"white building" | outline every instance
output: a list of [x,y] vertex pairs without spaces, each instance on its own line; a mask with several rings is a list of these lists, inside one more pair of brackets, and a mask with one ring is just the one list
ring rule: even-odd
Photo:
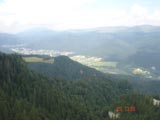
[[120,115],[119,113],[115,113],[111,111],[109,111],[108,114],[110,119],[118,119]]
[[158,100],[153,98],[153,105],[159,107],[160,107],[160,100]]

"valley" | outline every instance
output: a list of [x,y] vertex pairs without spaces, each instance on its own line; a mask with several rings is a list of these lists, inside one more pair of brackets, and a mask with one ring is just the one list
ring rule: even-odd
[[70,0],[0,0],[0,120],[160,120],[160,0]]
[[[158,33],[160,30],[159,26],[141,25],[143,26],[123,27],[111,27],[80,30],[55,31],[48,29],[33,29],[18,33],[14,34],[0,34],[0,40],[7,39],[6,43],[4,42],[0,45],[0,49],[4,52],[12,53],[14,52],[23,55],[46,55],[52,57],[62,55],[69,56],[70,58],[83,64],[101,71],[105,73],[118,74],[130,75],[159,80],[160,76],[159,52],[159,40],[160,36]],[[16,40],[16,43],[11,40]],[[151,68],[155,68],[154,70]]]
[[31,30],[11,35],[7,34],[0,34],[0,62],[0,119],[7,120],[13,119],[14,120],[76,120],[109,120],[116,116],[116,119],[123,120],[146,120],[152,118],[152,120],[158,120],[160,112],[159,106],[160,94],[160,80],[159,45],[159,27],[149,26],[136,26],[138,27],[108,28],[103,28],[78,31],[76,30],[59,32],[50,30]]
[[52,58],[58,56],[62,55],[70,57],[73,60],[78,62],[82,64],[96,69],[102,72],[106,73],[115,74],[134,75],[139,75],[137,76],[153,79],[157,79],[158,81],[160,77],[159,72],[159,67],[158,69],[154,66],[151,65],[146,67],[147,66],[140,66],[140,64],[131,64],[126,61],[126,63],[124,63],[125,59],[124,61],[119,60],[115,61],[109,60],[109,61],[103,58],[94,56],[81,55],[74,53],[76,52],[60,51],[54,50],[38,49],[34,50],[34,49],[27,48],[14,46],[10,47],[7,46],[6,48],[15,53],[23,55],[32,55],[47,56],[49,57],[48,60],[44,60],[38,57],[31,57],[24,58],[26,62],[46,62],[53,63],[53,62]]

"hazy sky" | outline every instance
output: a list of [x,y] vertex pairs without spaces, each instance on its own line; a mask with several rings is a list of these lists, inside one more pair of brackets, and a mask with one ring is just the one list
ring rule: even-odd
[[94,28],[94,27],[117,26],[128,26],[148,24],[153,25],[160,25],[160,0],[0,0],[0,32],[15,32],[29,28],[36,27],[46,27],[59,30],[72,29]]

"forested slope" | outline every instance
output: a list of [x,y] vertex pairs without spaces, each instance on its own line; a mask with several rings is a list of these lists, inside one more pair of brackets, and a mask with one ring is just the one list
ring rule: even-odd
[[[53,58],[53,63],[37,62],[28,62],[28,67],[37,72],[47,76],[51,78],[57,78],[69,80],[76,80],[84,78],[93,78],[102,77],[106,76],[106,75],[94,69],[81,64],[77,62],[70,59],[69,57],[65,56],[58,56]],[[43,59],[45,59],[44,57]]]
[[104,120],[109,119],[108,115],[108,111],[116,111],[116,106],[124,106],[131,105],[135,106],[137,110],[133,113],[120,113],[120,119],[127,120],[144,120],[148,119],[153,118],[152,120],[158,120],[160,114],[160,110],[152,105],[151,97],[139,95],[137,93],[133,93],[132,88],[128,81],[120,80],[116,82],[111,79],[113,78],[98,77],[100,78],[92,78],[76,80],[66,80],[51,78],[47,78],[28,69],[26,63],[22,60],[21,56],[15,55],[8,55],[0,53],[0,114],[0,120]]

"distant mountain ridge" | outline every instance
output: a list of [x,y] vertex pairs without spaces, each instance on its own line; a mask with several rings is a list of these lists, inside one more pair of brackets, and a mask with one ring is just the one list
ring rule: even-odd
[[[153,67],[151,66],[160,67],[159,63],[154,61],[156,60],[158,61],[160,57],[159,55],[160,47],[159,48],[160,40],[160,26],[142,25],[143,26],[122,27],[124,26],[114,27],[107,27],[79,30],[57,31],[43,28],[37,28],[29,30],[24,31],[11,36],[5,33],[5,37],[0,37],[0,51],[9,51],[9,47],[7,48],[1,47],[4,45],[23,44],[23,47],[32,49],[36,50],[43,49],[49,50],[66,51],[73,52],[79,55],[90,56],[94,56],[102,58],[107,61],[114,61],[120,63],[135,64],[136,67]],[[147,63],[144,65],[140,63]],[[153,59],[149,56],[153,56]],[[8,40],[8,36],[10,36],[9,38]],[[147,64],[150,66],[145,65]]]
[[0,33],[0,46],[5,45],[14,45],[18,44],[19,40],[17,36],[13,34],[4,33]]
[[34,49],[53,49],[63,51],[72,51],[81,54],[88,55],[99,56],[103,58],[110,58],[113,56],[118,56],[117,59],[120,59],[125,58],[134,54],[140,50],[144,48],[144,46],[155,43],[153,44],[157,45],[153,47],[157,48],[159,43],[158,39],[159,41],[160,35],[158,34],[160,31],[160,27],[156,26],[142,25],[144,26],[123,27],[110,27],[98,28],[86,30],[80,30],[62,31],[42,30],[33,30],[33,32],[30,31],[26,32],[21,37],[21,34],[16,34],[20,36],[24,43],[30,41],[27,47]]

